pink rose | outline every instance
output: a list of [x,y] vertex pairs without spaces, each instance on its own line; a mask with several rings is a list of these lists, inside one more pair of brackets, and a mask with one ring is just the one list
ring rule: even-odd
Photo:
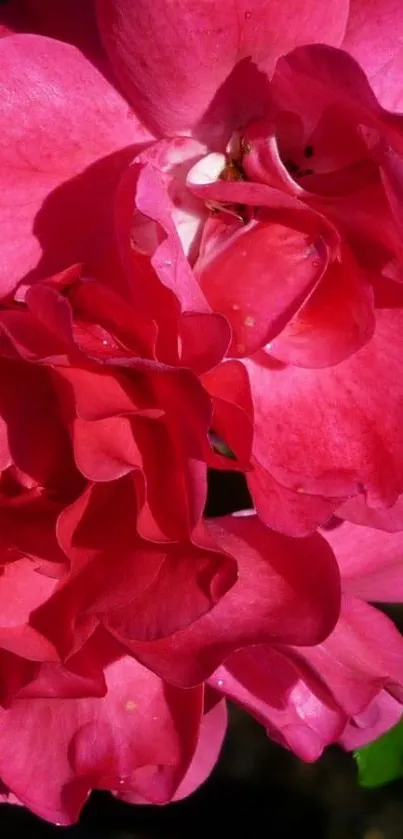
[[[391,623],[364,601],[399,594],[393,561],[399,536],[388,536],[380,564],[361,524],[393,531],[402,527],[401,340],[401,161],[403,141],[399,79],[401,57],[395,32],[401,18],[397,2],[240,2],[224,8],[212,2],[106,0],[73,6],[28,0],[1,11],[0,71],[2,77],[0,167],[2,239],[0,269],[0,525],[0,663],[0,796],[14,796],[43,817],[65,824],[74,822],[91,788],[107,788],[127,800],[163,803],[186,795],[206,777],[218,754],[226,722],[221,694],[232,696],[268,726],[270,734],[309,760],[335,739],[350,748],[390,726],[401,713],[401,640]],[[245,471],[258,515],[204,521],[208,466]],[[354,522],[322,535],[312,532],[334,513]],[[344,579],[341,613],[339,577]]]
[[[398,498],[403,493],[398,344],[401,330],[400,161],[403,134],[399,110],[400,13],[397,1],[315,3],[307,9],[302,3],[249,2],[232,15],[206,0],[193,7],[122,0],[101,1],[69,16],[64,2],[57,9],[33,0],[2,12],[7,27],[45,32],[79,45],[103,71],[104,76],[67,43],[26,36],[4,37],[1,48],[6,145],[0,167],[4,227],[2,293],[23,296],[27,283],[79,261],[128,295],[158,323],[158,359],[206,373],[202,381],[214,401],[214,429],[238,456],[258,510],[266,523],[292,535],[310,532],[339,507],[343,516],[368,522],[392,507],[393,527],[402,523]],[[132,109],[113,85],[93,24],[95,13],[110,60]],[[13,118],[13,107],[25,118]]]
[[[393,508],[403,490],[403,454],[400,415],[401,256],[400,163],[403,150],[403,124],[399,115],[399,39],[389,35],[401,26],[398,3],[357,3],[311,4],[307,15],[306,4],[247,3],[232,16],[210,2],[198,3],[197,12],[162,2],[152,5],[119,0],[97,4],[101,32],[115,70],[136,111],[155,134],[169,137],[147,148],[123,174],[116,198],[117,229],[126,270],[134,284],[147,261],[153,277],[152,299],[145,284],[138,291],[146,310],[152,307],[162,323],[174,323],[178,313],[162,304],[168,289],[175,294],[183,312],[209,312],[223,316],[231,327],[231,340],[222,364],[205,374],[203,382],[214,401],[213,427],[243,464],[249,464],[248,481],[256,507],[266,524],[295,535],[310,532],[342,504],[342,515],[371,519],[372,511]],[[162,303],[157,305],[155,283],[159,279]]]

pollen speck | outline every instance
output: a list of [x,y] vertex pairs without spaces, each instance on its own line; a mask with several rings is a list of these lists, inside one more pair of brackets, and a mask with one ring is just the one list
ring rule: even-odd
[[246,317],[244,321],[244,325],[247,327],[253,327],[255,324],[255,318],[254,318],[250,316]]
[[125,704],[125,710],[129,711],[133,711],[137,709],[137,704],[132,700],[127,700]]
[[242,136],[240,139],[240,150],[242,158],[245,154],[249,154],[251,152],[252,148],[251,144]]
[[241,308],[240,307],[237,303],[233,303],[232,305],[232,309],[235,311],[237,311]]

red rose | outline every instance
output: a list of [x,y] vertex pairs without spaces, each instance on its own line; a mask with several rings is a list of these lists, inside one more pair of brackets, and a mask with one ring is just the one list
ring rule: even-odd
[[[138,316],[135,306],[106,285],[85,279],[77,266],[46,281],[37,282],[26,291],[24,302],[4,302],[0,317],[2,468],[0,483],[0,666],[0,774],[6,800],[16,798],[44,818],[64,824],[74,821],[92,788],[109,789],[128,800],[163,803],[190,793],[207,775],[216,759],[225,729],[225,710],[202,684],[232,651],[254,642],[316,644],[332,630],[339,612],[339,576],[332,552],[319,534],[299,540],[264,530],[264,538],[246,525],[239,539],[232,535],[232,519],[225,519],[217,525],[202,521],[206,490],[206,461],[212,452],[208,436],[211,420],[211,404],[196,375],[189,370],[156,361],[157,334],[154,323]],[[235,595],[223,624],[214,609],[233,588]]]

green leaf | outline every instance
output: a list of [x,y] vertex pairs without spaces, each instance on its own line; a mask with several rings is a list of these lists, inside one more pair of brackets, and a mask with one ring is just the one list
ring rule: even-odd
[[355,752],[354,756],[358,765],[358,779],[361,786],[368,788],[372,788],[383,785],[403,775],[403,717],[400,722],[377,740]]

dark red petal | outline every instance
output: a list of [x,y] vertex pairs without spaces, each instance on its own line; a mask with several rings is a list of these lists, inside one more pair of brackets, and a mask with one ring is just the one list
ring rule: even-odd
[[239,569],[239,580],[211,611],[184,631],[175,633],[171,638],[147,644],[131,643],[130,648],[137,657],[165,678],[178,684],[193,684],[204,680],[233,650],[256,643],[316,643],[330,631],[338,615],[340,593],[338,571],[335,561],[325,542],[317,536],[294,540],[269,531],[253,514],[209,520],[208,527],[218,546],[237,558]]

